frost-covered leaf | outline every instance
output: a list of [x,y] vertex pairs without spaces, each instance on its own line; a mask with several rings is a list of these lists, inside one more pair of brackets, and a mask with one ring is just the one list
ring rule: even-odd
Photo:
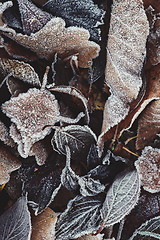
[[9,130],[8,129],[2,121],[0,121],[0,140],[6,144],[7,145],[11,147],[15,147],[15,144],[9,134]]
[[141,72],[145,55],[146,49],[145,51],[147,37],[149,33],[149,26],[146,15],[144,10],[143,5],[140,0],[125,0],[120,2],[116,0],[113,1],[112,9],[109,33],[107,49],[107,58],[105,78],[106,84],[110,87],[111,95],[106,102],[104,110],[104,117],[103,121],[102,132],[99,138],[99,146],[102,147],[104,141],[103,136],[108,130],[116,125],[125,118],[129,111],[129,103],[130,103],[137,98],[140,89],[142,85]]
[[88,150],[92,143],[96,141],[96,136],[91,129],[87,126],[73,125],[72,125],[65,127],[61,128],[57,128],[54,135],[52,139],[52,144],[54,149],[54,144],[56,144],[56,147],[59,152],[63,154],[66,154],[65,145],[69,146],[71,152],[71,156],[78,154],[80,154],[80,152]]
[[41,240],[39,239],[48,240],[52,240],[54,239],[55,231],[55,225],[57,220],[57,216],[55,212],[49,208],[46,208],[43,213],[42,213],[37,216],[33,216],[32,219],[32,229],[31,240]]
[[18,78],[24,81],[25,82],[38,86],[42,86],[41,85],[38,75],[35,71],[32,66],[27,63],[13,59],[8,59],[0,58],[0,68],[6,73],[13,76],[13,77]]
[[31,2],[27,0],[18,0],[19,9],[21,16],[22,25],[23,31],[25,34],[29,35],[38,31],[50,20],[51,20],[52,16],[52,15],[48,13],[43,11],[34,4]]
[[107,193],[106,198],[104,202],[103,207],[101,211],[101,215],[104,222],[105,226],[109,226],[113,225],[121,220],[133,209],[137,202],[139,197],[140,189],[140,182],[138,173],[134,170],[135,171],[125,171],[119,174],[111,186]]
[[149,220],[144,223],[137,229],[136,230],[133,234],[132,237],[129,238],[129,240],[140,240],[138,239],[144,240],[148,239],[152,240],[156,239],[160,239],[160,216],[153,218]]
[[91,234],[87,235],[85,235],[79,238],[75,239],[76,240],[103,240],[104,238],[103,239],[104,234],[98,234],[95,236]]
[[28,240],[30,239],[31,231],[31,220],[27,205],[27,201],[26,197],[20,197],[15,204],[0,216],[0,239],[3,240]]
[[53,95],[47,91],[43,90],[40,90],[33,88],[29,89],[27,93],[23,93],[18,95],[18,97],[13,97],[2,105],[2,108],[8,117],[10,117],[12,122],[15,123],[18,130],[20,134],[22,140],[20,141],[12,134],[13,140],[18,143],[18,150],[21,156],[25,158],[28,156],[31,146],[36,142],[44,138],[48,134],[50,133],[51,129],[50,127],[48,128],[44,126],[53,125],[58,121],[59,114],[58,104]]
[[156,136],[160,131],[160,100],[154,100],[156,101],[152,101],[146,108],[139,117],[138,124],[137,139],[136,144],[136,148],[137,150],[142,149],[146,146],[153,142],[153,141],[156,137]]
[[41,58],[52,59],[55,53],[57,53],[59,57],[65,60],[70,60],[70,57],[76,55],[78,59],[78,63],[80,67],[88,67],[92,59],[98,56],[100,49],[99,45],[94,42],[88,40],[90,36],[89,32],[85,29],[76,27],[71,27],[65,28],[65,21],[58,17],[54,17],[42,28],[37,32],[30,35],[31,36],[20,34],[22,33],[16,33],[12,28],[8,28],[4,26],[0,27],[2,33],[15,41],[19,44],[31,50],[37,54]]
[[98,149],[96,145],[94,144],[92,144],[89,151],[87,158],[87,167],[89,170],[92,169],[98,165],[102,163],[100,162],[103,161],[99,158],[98,153]]
[[92,178],[90,174],[84,176],[80,176],[75,173],[70,166],[70,150],[68,146],[66,146],[67,157],[66,158],[66,165],[62,172],[61,178],[61,182],[64,187],[65,187],[70,191],[77,191],[79,190],[82,196],[83,195],[84,197],[89,196],[94,196],[104,191],[105,187],[103,184],[102,185],[98,179],[96,180],[93,178]]
[[91,38],[93,40],[100,40],[100,29],[97,27],[102,24],[103,24],[103,19],[105,12],[104,10],[98,8],[98,6],[91,0],[79,0],[81,1],[74,0],[70,1],[66,0],[50,0],[44,5],[44,9],[53,14],[54,16],[61,17],[66,21],[67,26],[75,26],[82,27],[86,29],[90,32]]
[[135,163],[135,165],[140,176],[143,186],[144,189],[152,193],[159,192],[160,190],[160,149],[156,148],[153,148],[149,146],[148,146],[143,149],[142,154]]
[[56,239],[59,240],[64,239],[77,238],[89,233],[96,232],[101,225],[102,224],[102,220],[100,214],[100,210],[102,206],[104,198],[102,195],[96,195],[98,196],[90,197],[76,196],[75,198],[68,203],[67,208],[60,216],[58,219],[56,226]]
[[0,148],[0,185],[1,185],[8,182],[10,178],[10,173],[20,168],[21,166],[21,164],[16,157],[11,154],[7,148],[1,147]]

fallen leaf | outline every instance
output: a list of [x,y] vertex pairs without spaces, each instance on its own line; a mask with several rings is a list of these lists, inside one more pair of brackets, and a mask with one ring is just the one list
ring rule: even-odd
[[105,234],[98,234],[95,236],[91,234],[87,235],[85,235],[79,238],[75,239],[76,240],[103,240],[104,238],[103,239],[104,235]]
[[99,45],[93,42],[88,40],[90,36],[89,32],[85,29],[76,27],[71,27],[65,28],[65,23],[63,19],[54,17],[41,29],[37,33],[33,33],[29,36],[20,33],[16,33],[12,28],[3,27],[5,26],[0,27],[0,31],[5,35],[18,43],[24,47],[28,48],[34,52],[41,58],[49,59],[53,58],[54,54],[57,53],[60,58],[68,60],[74,55],[76,55],[78,59],[78,63],[80,67],[88,67],[90,63],[89,62],[94,58],[98,56],[100,49]]
[[[130,240],[139,240],[139,239],[143,240],[148,239],[152,240],[156,239],[160,239],[160,216],[157,217],[153,218],[152,218],[144,223],[137,229],[136,230],[133,234],[131,238],[128,239]],[[150,238],[145,238],[148,237]]]
[[83,28],[88,30],[91,36],[91,39],[94,40],[99,41],[101,38],[100,33],[100,28],[97,27],[101,25],[102,25],[105,12],[105,11],[99,8],[98,7],[92,0],[88,0],[78,1],[74,0],[70,1],[66,0],[49,0],[43,6],[45,10],[49,12],[55,16],[63,18],[68,26],[74,26],[83,27]]
[[18,0],[19,9],[20,15],[21,13],[21,17],[23,32],[28,35],[29,35],[38,31],[50,20],[51,20],[52,16],[52,15],[48,13],[43,11],[34,4],[31,2],[27,0]]
[[11,147],[15,147],[15,143],[14,142],[10,136],[9,134],[9,130],[8,129],[2,121],[0,121],[0,140],[6,144],[6,145]]
[[118,124],[122,120],[126,117],[130,109],[129,104],[137,98],[139,92],[142,85],[142,80],[140,75],[142,69],[146,51],[146,43],[147,37],[149,33],[149,26],[147,18],[142,4],[139,0],[135,1],[131,0],[129,2],[125,0],[120,3],[116,0],[113,1],[112,9],[109,33],[107,49],[107,53],[106,74],[105,78],[106,84],[110,87],[111,95],[106,102],[104,110],[104,117],[103,121],[102,132],[98,140],[98,145],[102,149],[104,140],[103,138],[104,134],[108,132],[108,130]]
[[156,101],[152,101],[144,110],[139,117],[138,122],[137,138],[136,143],[136,148],[137,150],[142,149],[146,146],[153,142],[153,141],[156,137],[156,136],[160,131],[160,100],[154,100]]
[[10,173],[20,168],[21,166],[21,164],[16,157],[11,154],[7,148],[1,147],[0,148],[0,185],[1,185],[8,182],[10,178]]
[[16,78],[18,78],[24,81],[25,82],[29,83],[35,86],[41,86],[41,83],[39,79],[38,75],[35,71],[33,67],[27,63],[25,63],[25,62],[12,59],[8,59],[0,58],[0,67],[5,73],[10,75]]
[[20,197],[15,204],[0,216],[0,223],[1,221],[0,228],[0,239],[3,240],[26,240],[30,239],[31,233],[31,222],[30,213],[27,206],[27,201],[26,197]]
[[103,196],[99,195],[97,195],[93,197],[84,197],[80,195],[78,195],[68,203],[67,208],[59,217],[57,221],[56,228],[56,239],[58,240],[74,238],[77,238],[90,233],[94,232],[98,230],[98,227],[100,227],[102,223],[102,220],[100,214],[100,209],[101,209],[104,198]]
[[31,240],[41,240],[39,239],[48,240],[52,240],[54,239],[55,231],[55,225],[57,220],[57,216],[55,212],[54,212],[49,207],[45,209],[43,213],[42,213],[37,216],[33,216],[32,219],[32,229]]
[[152,193],[159,192],[160,190],[160,150],[157,148],[153,148],[149,146],[148,146],[144,148],[141,155],[135,163],[135,165],[140,176],[142,183],[144,189]]
[[[60,153],[65,154],[66,154],[65,145],[69,146],[71,152],[71,156],[73,156],[79,154],[80,154],[81,151],[88,151],[90,147],[93,142],[96,142],[96,136],[92,130],[87,126],[86,125],[82,126],[78,125],[68,125],[70,126],[60,128],[56,128],[54,135],[51,142],[54,149],[57,149]],[[54,147],[55,145],[56,143],[56,148]]]
[[114,225],[114,224],[119,222],[133,209],[137,202],[139,198],[140,190],[140,182],[138,173],[134,170],[135,171],[125,171],[119,174],[111,186],[107,193],[106,198],[103,204],[103,206],[101,212],[101,216],[104,222],[104,226],[109,226]]

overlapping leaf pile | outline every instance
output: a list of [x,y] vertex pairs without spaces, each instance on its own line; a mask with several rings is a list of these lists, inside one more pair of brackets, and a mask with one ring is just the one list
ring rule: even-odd
[[26,239],[38,240],[42,238],[46,240],[67,240],[72,239],[83,240],[91,240],[114,239],[118,240],[145,239],[160,239],[160,121],[160,12],[159,5],[153,0],[105,0],[101,1],[95,0],[60,0],[38,1],[25,0],[7,1],[0,1],[0,97],[1,104],[0,119],[0,198],[2,202],[0,209],[0,239],[14,239],[19,240]]

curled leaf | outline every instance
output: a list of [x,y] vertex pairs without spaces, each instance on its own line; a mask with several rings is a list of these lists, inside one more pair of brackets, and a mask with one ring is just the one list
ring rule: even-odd
[[140,176],[143,186],[144,189],[152,193],[159,192],[160,190],[160,149],[156,148],[153,148],[149,146],[148,146],[143,149],[142,154],[135,163],[135,165]]

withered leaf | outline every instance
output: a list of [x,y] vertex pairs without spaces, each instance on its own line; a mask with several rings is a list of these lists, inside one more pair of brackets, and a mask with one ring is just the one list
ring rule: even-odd
[[148,146],[143,149],[142,154],[135,163],[135,165],[140,176],[143,186],[144,189],[152,193],[159,192],[160,190],[160,149],[156,148],[153,148],[149,146]]
[[71,157],[73,155],[79,154],[82,151],[88,151],[90,147],[93,142],[96,142],[96,136],[92,130],[87,126],[74,125],[70,125],[70,126],[59,128],[56,129],[54,135],[52,139],[52,145],[56,144],[56,148],[60,153],[65,154],[66,154],[65,146],[68,145],[70,149],[71,153]]
[[0,121],[0,140],[6,144],[7,145],[11,147],[15,147],[15,144],[9,134],[9,130],[8,129],[2,121]]
[[12,138],[19,144],[18,149],[21,156],[25,158],[28,156],[31,146],[36,142],[44,138],[48,134],[50,133],[51,128],[43,127],[53,125],[58,121],[59,114],[60,115],[57,102],[52,94],[45,90],[39,90],[35,88],[31,88],[33,89],[29,89],[27,93],[22,93],[17,97],[13,97],[2,105],[2,108],[8,117],[10,117],[12,122],[15,123],[17,128],[20,133],[22,141],[18,142],[12,133]]
[[91,234],[87,235],[85,235],[81,237],[76,239],[77,240],[103,240],[103,238],[104,234],[98,234],[95,236]]
[[60,216],[57,221],[56,228],[56,239],[59,240],[64,239],[77,238],[89,233],[96,232],[102,223],[102,220],[100,214],[100,209],[101,209],[104,198],[102,195],[98,195],[93,197],[85,197],[78,195],[72,200],[68,203],[67,208]]
[[51,13],[55,16],[63,18],[68,26],[75,26],[82,27],[86,29],[90,32],[91,38],[93,40],[99,41],[101,39],[100,34],[100,29],[97,27],[102,24],[103,24],[103,19],[105,12],[104,10],[98,8],[98,6],[91,0],[86,0],[80,1],[74,0],[70,1],[66,0],[50,0],[43,5],[44,9]]
[[71,27],[65,28],[65,23],[63,19],[56,17],[50,20],[44,27],[37,32],[33,33],[29,36],[20,33],[16,33],[12,28],[6,28],[2,26],[0,29],[2,32],[4,34],[26,48],[28,48],[34,52],[41,58],[52,59],[56,52],[60,58],[68,60],[74,55],[77,55],[78,59],[78,63],[80,67],[88,67],[90,61],[94,58],[98,56],[100,49],[99,45],[93,42],[88,40],[90,36],[89,32],[85,29],[76,27]]
[[0,228],[0,239],[3,240],[26,240],[30,239],[31,231],[31,222],[30,213],[27,206],[27,201],[26,197],[20,197],[15,204],[0,216],[0,223],[1,221]]
[[10,178],[10,175],[9,174],[14,171],[20,168],[21,166],[21,164],[16,157],[11,154],[7,148],[1,147],[0,148],[0,185],[1,185],[8,182]]
[[104,112],[104,117],[103,121],[102,132],[99,138],[99,146],[102,147],[104,141],[103,136],[108,130],[118,124],[121,120],[125,118],[129,111],[129,105],[133,100],[137,98],[140,88],[142,85],[142,80],[140,75],[142,69],[146,51],[145,49],[147,37],[149,33],[149,26],[145,12],[142,3],[138,0],[130,0],[120,1],[114,0],[113,2],[110,25],[107,49],[107,54],[106,73],[105,78],[106,84],[110,87],[111,95],[106,102]]
[[156,136],[160,131],[160,100],[154,100],[156,101],[152,101],[141,114],[139,117],[138,124],[137,136],[136,147],[137,150],[142,149],[146,146],[151,144],[150,143],[156,138]]
[[18,0],[19,9],[21,16],[22,25],[23,31],[25,34],[29,35],[38,31],[50,20],[51,20],[52,16],[52,15],[48,13],[43,11],[34,4],[31,2],[27,0]]
[[[153,218],[152,218],[144,223],[137,229],[136,230],[133,234],[131,238],[128,239],[130,240],[139,240],[139,239],[143,240],[148,239],[152,240],[156,239],[160,239],[160,216],[157,217]],[[150,238],[145,238],[148,237]]]
[[18,78],[24,81],[25,82],[38,86],[42,86],[41,85],[38,75],[35,71],[33,67],[27,63],[13,59],[10,59],[0,58],[0,68],[7,74],[11,75],[16,78]]
[[55,226],[57,219],[57,215],[50,208],[46,208],[43,213],[42,213],[37,216],[33,216],[32,219],[32,229],[31,240],[41,240],[39,239],[48,240],[52,240],[54,239],[55,231]]
[[136,170],[132,171],[127,170],[119,174],[111,186],[107,193],[106,198],[103,204],[103,206],[101,212],[102,219],[104,220],[105,226],[109,226],[113,225],[121,220],[133,209],[137,202],[139,197],[140,189],[140,183],[139,176]]

